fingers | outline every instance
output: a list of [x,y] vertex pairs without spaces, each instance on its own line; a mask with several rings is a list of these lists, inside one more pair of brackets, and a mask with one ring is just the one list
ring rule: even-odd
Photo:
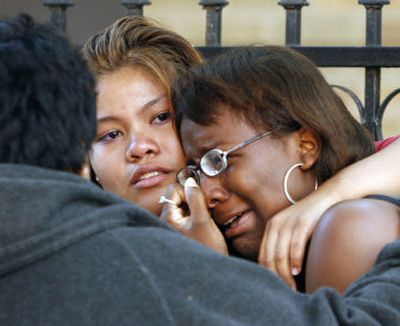
[[166,197],[171,200],[175,202],[177,205],[178,206],[183,205],[181,204],[185,202],[185,196],[184,194],[183,187],[178,184],[172,184],[168,186],[165,196]]
[[293,276],[300,273],[302,268],[306,248],[309,241],[315,228],[318,219],[315,221],[309,221],[309,223],[298,223],[298,226],[294,229],[290,247],[290,264]]
[[288,207],[270,219],[266,226],[260,249],[259,262],[276,273],[284,279],[288,284],[294,288],[295,283],[293,277],[301,272],[307,244],[321,216],[326,209],[336,202],[336,197],[332,197],[330,188],[322,187],[297,203],[293,206]]
[[186,200],[190,210],[190,214],[193,218],[192,223],[210,223],[210,217],[203,192],[202,191],[193,178],[188,178],[185,183],[184,190]]
[[276,273],[275,265],[273,259],[274,255],[274,251],[275,245],[277,241],[277,233],[271,231],[272,225],[268,222],[265,229],[259,253],[259,263],[264,266]]
[[184,195],[183,190],[181,186],[176,184],[173,184],[168,186],[166,193],[164,196],[171,201],[176,203],[176,204],[168,202],[164,203],[161,212],[160,219],[166,222],[174,228],[180,231],[186,222],[183,210],[179,207],[184,201]]
[[276,244],[275,253],[275,257],[273,257],[275,264],[275,268],[278,274],[292,289],[296,290],[296,284],[292,274],[292,271],[290,263],[290,251],[292,236],[291,229],[286,228],[284,227],[279,234],[278,240]]
[[290,226],[286,223],[287,221],[280,216],[274,217],[267,223],[260,249],[259,259],[259,263],[268,268],[280,276],[292,289],[296,290],[296,285],[292,275],[290,265],[289,263],[290,259],[289,255],[290,251],[291,239],[292,239]]
[[191,226],[189,236],[193,239],[214,250],[224,255],[228,255],[227,245],[221,232],[211,217],[208,210],[203,192],[202,191],[193,178],[188,178],[185,183],[184,191],[186,200],[190,210],[190,214]]
[[[176,202],[176,204],[168,201],[164,204],[162,209],[161,218],[178,231],[184,235],[224,255],[228,255],[228,252],[224,237],[209,214],[204,195],[193,178],[187,178],[184,189],[179,185],[170,185],[167,190],[165,197],[169,200]],[[185,203],[189,206],[190,214],[183,215],[185,212],[179,206]]]
[[260,248],[259,263],[270,269],[277,274],[290,286],[294,289],[296,288],[295,281],[293,276],[297,275],[301,272],[307,244],[318,221],[318,214],[307,215],[298,213],[292,216],[293,206],[275,216],[267,223],[262,243]]

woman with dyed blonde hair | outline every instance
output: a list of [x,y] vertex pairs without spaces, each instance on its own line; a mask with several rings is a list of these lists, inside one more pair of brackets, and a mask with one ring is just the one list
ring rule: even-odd
[[185,161],[181,146],[172,125],[171,114],[171,86],[177,75],[201,61],[200,55],[183,37],[162,27],[156,22],[148,18],[129,16],[120,19],[89,39],[84,47],[83,52],[97,80],[97,135],[90,154],[93,177],[103,188],[139,205],[157,215],[161,212],[160,196],[164,194],[167,186],[175,181],[176,172],[184,166]]

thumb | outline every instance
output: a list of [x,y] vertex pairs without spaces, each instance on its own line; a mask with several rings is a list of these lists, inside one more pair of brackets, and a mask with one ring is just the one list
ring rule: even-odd
[[209,214],[204,195],[202,191],[196,182],[194,178],[191,177],[186,180],[184,187],[185,197],[190,210],[190,214],[194,217],[193,222],[201,223],[209,220],[210,218]]

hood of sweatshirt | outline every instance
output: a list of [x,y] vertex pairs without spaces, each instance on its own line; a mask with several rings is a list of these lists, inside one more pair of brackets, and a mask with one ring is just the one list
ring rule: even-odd
[[164,223],[150,213],[104,191],[90,182],[74,174],[19,164],[0,164],[0,276],[30,264],[46,256],[51,255],[80,240],[93,234],[104,230],[123,226],[142,227],[156,226],[167,227]]

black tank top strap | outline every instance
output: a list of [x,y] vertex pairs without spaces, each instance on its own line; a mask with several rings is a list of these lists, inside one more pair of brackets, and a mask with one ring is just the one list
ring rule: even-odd
[[377,199],[389,202],[395,205],[400,207],[400,198],[393,197],[384,195],[380,195],[376,194],[377,195],[370,195],[365,198]]

